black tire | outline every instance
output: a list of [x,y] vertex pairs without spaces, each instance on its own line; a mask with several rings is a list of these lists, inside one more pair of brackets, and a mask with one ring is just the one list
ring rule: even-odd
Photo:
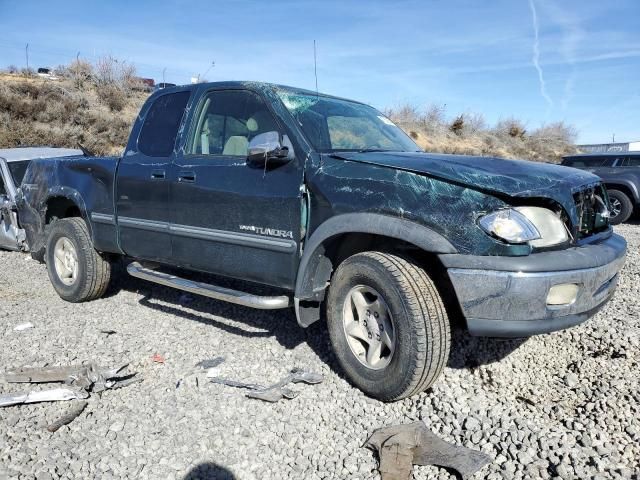
[[[90,235],[86,224],[82,218],[74,217],[57,220],[50,226],[46,243],[45,256],[48,274],[53,287],[62,299],[75,303],[87,301],[99,298],[106,292],[111,276],[111,263],[100,255],[93,247]],[[71,278],[63,279],[56,266],[55,249],[58,242],[67,239],[75,250],[77,259],[76,266],[76,274]]]
[[[610,222],[614,226],[627,221],[633,213],[633,204],[630,198],[623,192],[618,190],[613,189],[608,191],[608,194],[612,208]],[[619,209],[619,213],[614,216],[614,205],[616,206],[615,210]]]
[[[353,384],[372,397],[385,401],[396,401],[424,391],[434,383],[443,370],[449,357],[451,339],[450,325],[443,302],[434,284],[426,272],[411,261],[393,254],[372,251],[356,254],[340,264],[332,278],[327,300],[327,316],[328,328],[334,351],[341,366]],[[388,364],[378,369],[369,368],[355,353],[349,342],[343,317],[346,310],[345,302],[352,292],[362,286],[381,294],[391,316],[395,340],[395,349],[388,359]]]

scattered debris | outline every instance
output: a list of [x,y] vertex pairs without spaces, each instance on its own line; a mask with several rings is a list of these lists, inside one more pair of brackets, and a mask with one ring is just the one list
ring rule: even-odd
[[165,360],[163,356],[157,353],[151,357],[152,362],[164,364],[165,362]]
[[217,367],[225,361],[224,357],[219,356],[211,359],[203,360],[197,363],[195,366],[204,369],[209,369]]
[[120,388],[142,380],[135,373],[122,376],[118,374],[129,365],[127,364],[114,368],[104,368],[98,367],[94,363],[78,366],[55,366],[35,368],[29,367],[11,370],[4,374],[5,381],[9,383],[48,383],[63,382],[72,388],[61,388],[41,391],[25,392],[0,396],[0,406],[7,406],[26,403],[31,403],[47,401],[59,401],[88,398],[89,392],[98,393],[108,389]]
[[100,330],[100,333],[105,334],[108,336],[112,335],[117,333],[117,331],[113,330]]
[[521,396],[515,396],[516,400],[520,401],[527,404],[531,406],[536,406],[536,403],[532,400],[528,398]]
[[294,368],[288,375],[278,382],[270,386],[262,386],[257,384],[240,382],[219,377],[214,377],[209,380],[214,383],[238,388],[251,390],[245,395],[248,397],[274,403],[284,398],[289,399],[293,399],[299,394],[285,386],[291,383],[319,384],[324,380],[322,375],[316,373],[308,372],[298,368]]
[[92,391],[96,393],[112,387],[116,380],[110,380],[116,378],[119,372],[128,366],[128,363],[112,369],[100,367],[93,363],[86,364],[88,365],[72,366],[58,366],[34,368],[23,368],[14,370],[10,370],[3,376],[8,383],[40,383],[63,382],[69,385]]
[[55,432],[63,426],[70,423],[82,413],[88,404],[88,401],[81,401],[78,405],[70,409],[68,413],[59,419],[46,427],[49,432]]
[[23,331],[32,328],[34,328],[34,326],[31,322],[27,322],[17,325],[18,326],[14,327],[14,331]]
[[380,465],[379,469],[382,480],[406,480],[410,478],[413,465],[434,465],[452,469],[458,472],[463,479],[469,478],[491,461],[490,457],[485,453],[454,445],[444,441],[431,432],[422,421],[413,423],[386,427],[376,430],[367,441],[365,446],[378,452],[380,460]]
[[85,390],[79,389],[73,390],[69,388],[58,388],[49,390],[15,393],[0,395],[0,407],[10,406],[23,404],[56,401],[64,401],[88,398],[88,394]]

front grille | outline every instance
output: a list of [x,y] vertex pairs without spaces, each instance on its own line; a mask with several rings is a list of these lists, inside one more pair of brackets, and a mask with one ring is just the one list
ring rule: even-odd
[[602,184],[597,184],[585,188],[573,194],[575,203],[578,221],[574,229],[574,234],[577,239],[581,239],[592,235],[608,228],[609,224],[609,206],[608,197],[605,189]]

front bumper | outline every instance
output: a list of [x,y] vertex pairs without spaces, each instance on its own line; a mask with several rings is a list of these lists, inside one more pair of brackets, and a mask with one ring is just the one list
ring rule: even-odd
[[[612,296],[618,283],[618,273],[624,264],[626,252],[626,242],[620,235],[613,234],[599,242],[560,251],[535,253],[525,257],[484,257],[461,255],[440,255],[441,260],[447,269],[470,333],[479,336],[508,337],[522,337],[564,329],[581,323],[592,317]],[[566,306],[547,305],[547,296],[551,287],[560,284],[577,284],[579,288],[576,300]]]

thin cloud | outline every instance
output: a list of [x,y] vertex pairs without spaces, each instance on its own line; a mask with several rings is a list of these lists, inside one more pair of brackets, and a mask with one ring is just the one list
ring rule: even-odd
[[548,94],[546,90],[546,85],[543,72],[540,63],[539,33],[537,13],[534,0],[529,0],[529,4],[532,14],[532,20],[534,31],[533,53],[532,60],[534,67],[537,71],[539,80],[540,89],[540,93],[550,107],[554,107],[554,102]]

